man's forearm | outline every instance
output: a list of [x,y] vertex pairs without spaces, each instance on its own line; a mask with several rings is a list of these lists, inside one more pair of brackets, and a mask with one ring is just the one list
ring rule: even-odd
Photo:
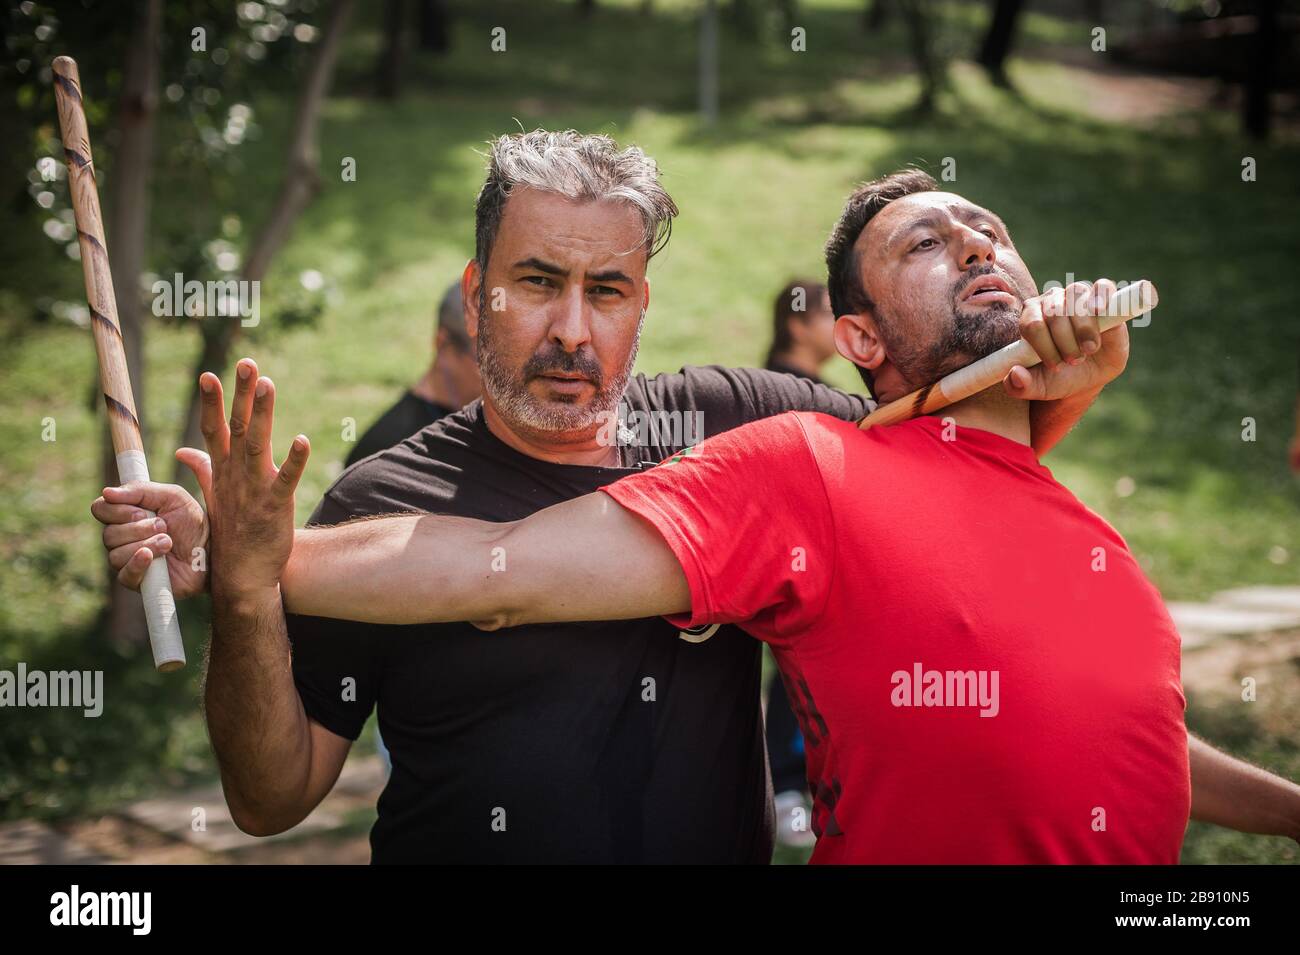
[[1300,786],[1218,751],[1207,743],[1189,734],[1188,740],[1192,793],[1191,816],[1195,819],[1243,832],[1285,836],[1300,841]]
[[213,621],[204,692],[205,715],[228,803],[237,824],[256,835],[285,830],[300,821],[312,807],[306,804],[311,769],[311,737],[309,724],[293,679],[285,619],[278,592],[273,588],[252,595],[224,592],[219,580],[213,580]]
[[1030,402],[1031,444],[1037,455],[1041,457],[1064,438],[1067,433],[1081,420],[1087,410],[1100,394],[1102,389],[1096,388],[1053,400]]
[[605,494],[595,493],[552,506],[513,523],[493,523],[449,516],[399,515],[358,521],[331,527],[299,530],[280,584],[285,606],[292,613],[384,624],[468,621],[486,629],[540,622],[628,619],[681,612],[690,608],[690,596],[683,572],[661,535]]
[[285,608],[291,613],[384,624],[401,624],[471,620],[489,622],[503,611],[524,567],[512,568],[508,552],[494,551],[511,525],[444,516],[392,515],[329,527],[299,529],[281,584]]

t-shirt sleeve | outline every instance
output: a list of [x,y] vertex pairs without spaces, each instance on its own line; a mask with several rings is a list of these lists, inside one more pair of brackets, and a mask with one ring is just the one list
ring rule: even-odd
[[787,373],[760,369],[741,369],[751,393],[757,419],[792,411],[819,413],[847,421],[858,421],[875,408],[874,402],[866,396],[848,393],[832,386]]
[[762,640],[788,646],[817,619],[827,600],[835,569],[833,519],[819,469],[811,453],[800,416],[788,414],[766,419],[711,438],[649,470],[631,475],[601,490],[654,526],[673,551],[689,583],[692,607],[689,617],[669,617],[674,626],[691,627],[714,623],[737,623]]
[[[287,635],[292,649],[292,668],[295,684],[307,716],[338,736],[356,741],[373,709],[377,698],[382,641],[376,639],[371,625],[327,618],[286,614]],[[352,516],[327,493],[308,521],[308,525],[326,526],[343,522]]]
[[659,410],[695,412],[701,414],[701,426],[705,436],[716,435],[748,423],[792,411],[821,413],[847,421],[858,421],[876,407],[867,396],[853,394],[791,374],[755,368],[731,368],[720,366],[685,366],[680,372],[661,374],[641,381],[649,407]]

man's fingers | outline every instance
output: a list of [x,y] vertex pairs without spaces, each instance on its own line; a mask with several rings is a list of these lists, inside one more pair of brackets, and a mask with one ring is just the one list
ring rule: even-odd
[[157,512],[178,506],[188,494],[185,490],[177,485],[165,484],[154,482],[132,482],[125,485],[103,488],[103,499],[112,504],[133,505],[138,509],[145,509]]
[[[169,551],[172,546],[172,539],[166,534],[154,534],[142,541],[132,542],[108,551],[109,562],[112,567],[120,571],[136,560],[141,561],[146,569],[150,560],[155,556],[159,556]],[[141,558],[139,552],[143,549],[150,556]]]
[[1054,344],[1063,362],[1073,364],[1082,359],[1079,344],[1075,336],[1074,329],[1075,317],[1070,315],[1061,315],[1047,319],[1047,324]]
[[[141,547],[123,559],[120,568],[116,562],[112,565],[118,568],[117,579],[121,584],[129,589],[139,591],[143,578],[154,556],[148,547]],[[114,554],[110,552],[110,562],[114,562]]]
[[229,431],[224,415],[224,399],[219,377],[206,371],[199,379],[200,397],[200,426],[209,455],[218,462],[223,462],[229,454]]
[[105,547],[110,550],[131,544],[138,544],[155,536],[166,532],[166,523],[160,518],[147,518],[119,524],[109,524],[104,527],[102,538]]
[[243,358],[236,364],[236,384],[229,423],[231,455],[235,455],[237,446],[242,451],[242,445],[248,426],[254,396],[253,392],[257,379],[257,365],[251,358]]
[[279,470],[275,484],[275,491],[283,498],[287,498],[294,493],[304,471],[310,452],[310,443],[306,436],[299,434],[293,441],[288,455],[284,463]]
[[271,436],[273,420],[275,392],[274,384],[269,377],[260,377],[257,381],[254,390],[254,398],[248,431],[244,443],[244,464],[252,473],[267,467],[273,467],[273,461],[271,457]]
[[1096,328],[1095,335],[1090,331],[1083,336],[1076,322],[1076,335],[1085,354],[1093,354],[1101,348],[1101,335],[1098,323],[1099,319],[1110,314],[1112,300],[1118,289],[1116,283],[1109,279],[1102,278],[1093,283],[1091,294],[1091,324]]
[[1030,344],[1048,369],[1054,369],[1061,361],[1060,355],[1053,342],[1052,335],[1045,321],[1041,300],[1029,299],[1023,308],[1020,323],[1021,336]]
[[94,501],[91,506],[91,513],[99,522],[107,525],[116,524],[122,524],[145,519],[146,515],[143,509],[137,505],[124,503],[114,503],[101,496]]

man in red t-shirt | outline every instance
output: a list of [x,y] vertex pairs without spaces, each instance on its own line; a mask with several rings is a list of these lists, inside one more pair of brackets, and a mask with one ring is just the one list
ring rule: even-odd
[[[1117,532],[1056,481],[1031,450],[1026,392],[1030,371],[1017,367],[1006,383],[932,416],[872,431],[816,414],[783,414],[719,435],[647,471],[509,525],[414,514],[299,532],[280,586],[289,611],[386,623],[470,620],[487,629],[526,623],[668,616],[680,627],[732,621],[771,645],[805,733],[818,862],[925,863],[1176,863],[1191,799],[1177,633],[1159,598]],[[838,348],[861,369],[878,397],[890,400],[1012,340],[1035,286],[999,218],[912,172],[867,184],[852,196],[827,248]],[[1265,832],[1260,817],[1296,819],[1300,788],[1243,770],[1205,775],[1199,817]],[[1040,375],[1098,350],[1096,323],[1076,323],[1076,341],[1031,323],[1024,333],[1046,359]],[[1057,322],[1067,303],[1088,316],[1104,312],[1115,285],[1101,282],[1049,298],[1044,322]],[[1127,340],[1123,325],[1105,334]]]

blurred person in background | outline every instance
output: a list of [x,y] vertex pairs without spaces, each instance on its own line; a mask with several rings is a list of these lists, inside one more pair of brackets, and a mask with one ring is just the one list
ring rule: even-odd
[[421,378],[364,433],[345,460],[348,467],[371,455],[389,448],[442,417],[455,411],[479,397],[482,388],[472,343],[466,331],[460,283],[456,281],[447,288],[438,309],[433,359]]
[[[837,353],[834,341],[835,318],[826,286],[820,282],[795,278],[778,293],[774,303],[773,338],[764,366],[768,370],[790,374],[821,384],[820,371]],[[806,784],[804,740],[782,679],[778,673],[771,681],[765,714],[767,743],[775,796],[776,837],[782,844],[796,848],[811,848],[817,840],[810,827],[811,803]]]

